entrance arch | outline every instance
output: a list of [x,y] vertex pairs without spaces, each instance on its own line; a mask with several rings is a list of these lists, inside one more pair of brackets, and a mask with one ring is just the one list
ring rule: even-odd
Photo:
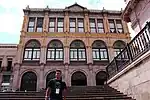
[[107,80],[107,73],[105,71],[101,71],[97,73],[96,76],[96,85],[104,85],[104,84]]
[[21,81],[21,86],[20,90],[23,91],[27,90],[28,91],[36,91],[37,81],[37,77],[35,73],[30,71],[31,72],[27,72],[23,74]]
[[87,80],[86,75],[82,72],[80,71],[78,71],[74,73],[73,74],[71,78],[71,85],[74,86],[86,86],[87,84]]
[[54,78],[55,78],[55,71],[51,72],[47,75],[46,80],[46,89],[49,81],[50,80]]

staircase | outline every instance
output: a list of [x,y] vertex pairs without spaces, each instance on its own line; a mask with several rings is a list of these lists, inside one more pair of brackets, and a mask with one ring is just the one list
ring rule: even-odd
[[[132,97],[127,97],[127,95],[125,95],[122,93],[121,93],[115,89],[112,88],[107,85],[103,85],[105,86],[75,86],[69,87],[67,91],[67,95],[66,100],[136,100],[131,98]],[[45,92],[34,92],[36,91],[32,92],[31,91],[29,92],[0,92],[0,100],[44,100],[44,98]]]

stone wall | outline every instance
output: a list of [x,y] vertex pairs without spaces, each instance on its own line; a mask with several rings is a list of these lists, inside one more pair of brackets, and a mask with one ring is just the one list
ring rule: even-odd
[[108,84],[114,88],[117,89],[125,94],[127,94],[127,95],[132,97],[137,100],[150,100],[150,51],[147,52],[147,53],[142,56],[134,62],[132,63],[119,73],[109,80],[108,79]]

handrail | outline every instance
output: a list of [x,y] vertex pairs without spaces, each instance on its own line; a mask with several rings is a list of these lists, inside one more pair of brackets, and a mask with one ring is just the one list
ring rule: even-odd
[[131,43],[128,43],[126,47],[115,57],[114,58],[108,65],[106,68],[106,70],[108,74],[108,79],[112,78],[114,76],[122,70],[128,66],[126,65],[128,65],[137,59],[139,59],[137,58],[144,54],[148,51],[150,50],[150,22],[147,22],[147,23],[143,29],[129,42]]

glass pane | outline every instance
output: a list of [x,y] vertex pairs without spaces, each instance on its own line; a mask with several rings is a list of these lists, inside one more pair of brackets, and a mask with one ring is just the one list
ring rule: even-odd
[[83,19],[78,19],[78,27],[83,27]]
[[91,28],[91,32],[96,33],[96,29],[95,28]]
[[32,56],[32,51],[29,51],[28,54],[28,58],[31,58]]
[[33,58],[37,58],[37,51],[33,51]]
[[56,26],[55,25],[55,18],[50,18],[49,26],[52,27]]
[[58,32],[63,32],[63,28],[58,28]]
[[49,32],[54,32],[54,28],[49,28]]
[[49,25],[50,23],[50,27],[54,27],[55,26],[55,22],[50,22]]
[[32,27],[34,27],[34,22],[29,22],[29,26]]
[[98,32],[100,33],[104,33],[104,29],[100,29],[99,27]]
[[95,19],[90,19],[90,27],[95,27]]
[[47,58],[50,58],[50,51],[48,49]]
[[54,51],[50,51],[50,58],[54,58],[54,53],[55,55]]
[[121,28],[122,29],[117,29],[118,31],[118,33],[123,33],[123,29]]
[[82,28],[78,28],[79,32],[84,32],[84,29]]
[[94,50],[93,53],[93,58],[96,58],[96,55]]
[[75,22],[70,22],[70,27],[75,27]]
[[63,27],[63,24],[64,20],[62,18],[58,18],[58,27]]
[[37,51],[37,58],[40,58],[40,51]]
[[28,28],[28,32],[34,32],[34,28]]
[[75,28],[70,28],[70,32],[75,32]]
[[56,51],[56,59],[60,57],[59,52],[60,51]]
[[37,28],[37,32],[42,32],[42,28]]
[[37,21],[37,27],[42,27],[43,25],[43,18],[38,18]]
[[25,51],[24,58],[27,58],[28,56],[28,51]]
[[111,29],[110,30],[111,33],[116,33],[116,29],[113,28]]
[[59,51],[59,55],[60,53],[59,58],[61,58],[62,60],[63,56],[63,51]]

